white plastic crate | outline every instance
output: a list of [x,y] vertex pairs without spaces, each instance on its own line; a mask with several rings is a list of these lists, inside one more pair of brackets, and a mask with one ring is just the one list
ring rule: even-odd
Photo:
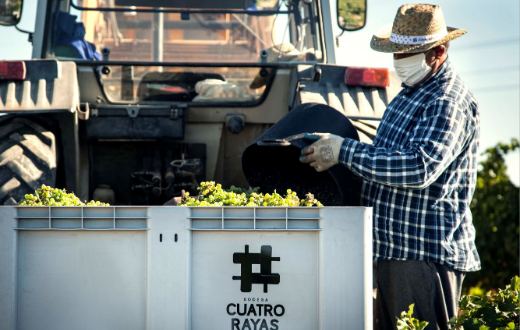
[[372,329],[372,304],[371,209],[359,207],[292,208],[262,207],[218,207],[194,208],[159,207],[0,207],[0,323],[3,329],[277,329]]

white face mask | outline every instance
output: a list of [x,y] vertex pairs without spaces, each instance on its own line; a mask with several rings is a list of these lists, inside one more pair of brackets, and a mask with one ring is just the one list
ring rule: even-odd
[[419,54],[400,59],[394,59],[394,65],[396,72],[398,76],[404,84],[411,87],[413,86],[422,80],[430,73],[432,69],[426,62],[424,53],[419,53]]

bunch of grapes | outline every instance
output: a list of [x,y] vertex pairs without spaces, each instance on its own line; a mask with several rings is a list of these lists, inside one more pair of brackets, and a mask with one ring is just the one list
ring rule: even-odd
[[324,205],[318,200],[317,200],[313,194],[309,192],[305,196],[305,198],[300,200],[300,206],[311,207],[321,207]]
[[211,180],[206,182],[201,182],[198,188],[197,188],[199,195],[195,197],[191,197],[188,192],[183,192],[180,205],[187,206],[238,206],[245,205],[247,200],[247,196],[245,192],[226,191],[223,189],[221,184],[217,184]]
[[288,207],[301,206],[312,207],[314,206],[319,207],[324,206],[309,192],[304,199],[300,199],[295,191],[288,189],[284,196],[276,192],[263,194],[258,192],[258,189],[253,189],[245,190],[234,187],[228,190],[224,190],[221,184],[217,184],[212,181],[201,182],[198,188],[198,196],[192,196],[187,192],[183,192],[179,205],[184,206],[247,206],[251,207],[262,206],[279,206]]
[[109,206],[109,204],[97,201],[89,201],[85,203],[72,193],[67,193],[65,189],[54,188],[44,185],[36,190],[34,194],[26,194],[23,200],[18,204],[21,206]]

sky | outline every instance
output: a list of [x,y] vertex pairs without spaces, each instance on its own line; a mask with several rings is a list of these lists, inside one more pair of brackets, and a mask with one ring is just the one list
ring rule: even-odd
[[[499,142],[507,142],[514,137],[520,138],[520,0],[445,0],[429,2],[441,5],[448,25],[455,27],[466,29],[468,33],[450,43],[449,56],[451,62],[475,95],[479,104],[481,127],[481,152]],[[369,48],[370,37],[386,25],[391,25],[397,9],[404,2],[392,0],[367,0],[368,4],[367,24],[363,29],[353,32],[345,32],[340,39],[341,50],[337,60],[338,64],[359,66],[392,67],[392,58],[390,54],[378,53]],[[29,59],[31,55],[31,45],[27,40],[27,35],[17,31],[12,27],[0,27],[0,43],[5,46],[0,47],[0,59]],[[25,0],[22,18],[19,27],[33,32],[36,0]],[[507,156],[508,174],[517,186],[520,182],[520,151]]]

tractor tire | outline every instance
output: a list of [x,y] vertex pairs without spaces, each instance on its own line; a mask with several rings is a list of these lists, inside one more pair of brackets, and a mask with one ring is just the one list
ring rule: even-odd
[[25,194],[32,193],[43,184],[54,186],[56,181],[56,140],[54,135],[51,131],[28,119],[19,117],[13,119],[0,117],[0,205],[14,205],[19,203],[23,199]]

